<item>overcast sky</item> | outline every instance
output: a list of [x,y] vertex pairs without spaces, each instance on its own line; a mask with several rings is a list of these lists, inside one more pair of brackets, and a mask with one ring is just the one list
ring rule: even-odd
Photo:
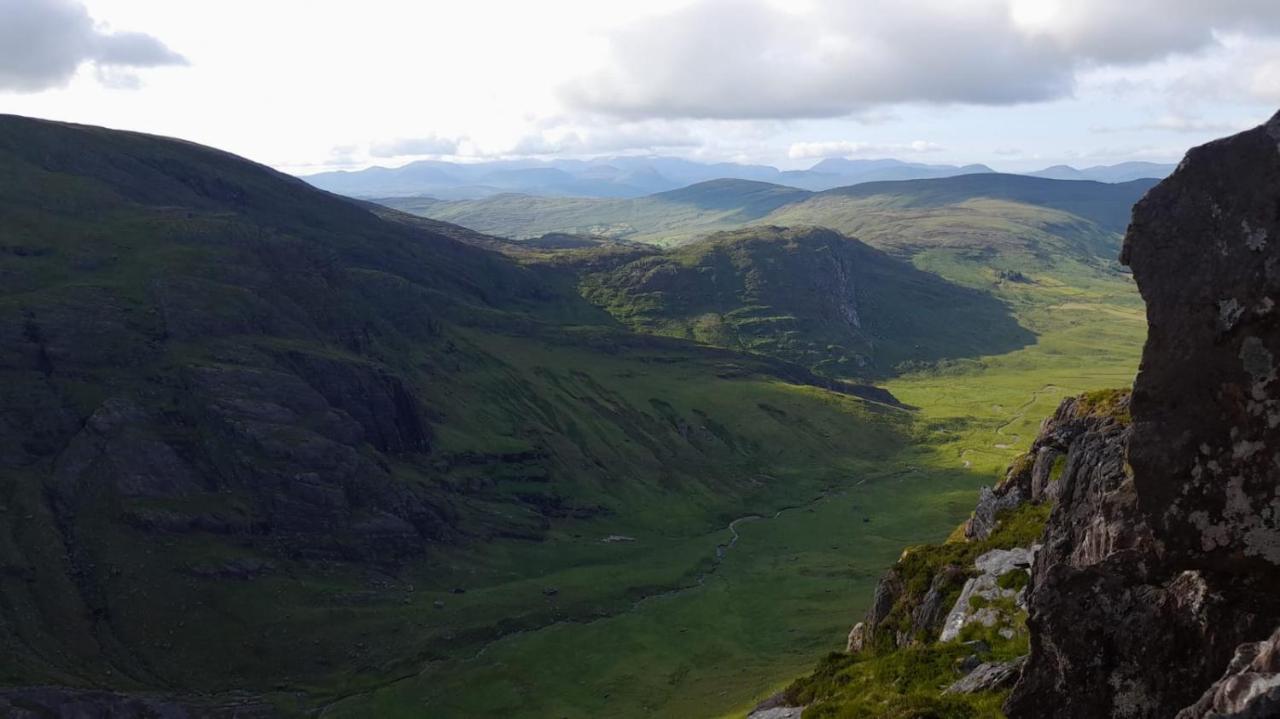
[[438,157],[455,159],[655,154],[805,167],[822,157],[891,157],[937,163],[985,162],[999,169],[1030,169],[1061,162],[1082,166],[1132,160],[1176,161],[1187,147],[1259,123],[1280,107],[1280,0],[563,0],[406,2],[391,0],[0,0],[0,111],[178,136],[223,148],[296,174]]

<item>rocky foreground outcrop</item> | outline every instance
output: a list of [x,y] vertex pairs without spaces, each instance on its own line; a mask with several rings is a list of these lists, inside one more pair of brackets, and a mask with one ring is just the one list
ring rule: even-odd
[[[807,705],[804,716],[997,716],[1002,688],[1016,681],[1002,709],[1009,718],[1213,719],[1280,718],[1280,342],[1280,114],[1265,126],[1191,150],[1174,174],[1151,191],[1136,207],[1122,252],[1148,305],[1149,335],[1133,392],[1100,392],[1065,401],[999,487],[984,490],[959,542],[908,551],[880,583],[866,619],[850,633],[847,655],[833,655],[787,691],[791,705]],[[1000,662],[980,656],[989,643],[971,644],[974,624],[1010,622],[1015,639],[1024,619],[1027,654]],[[993,586],[989,566],[1011,558],[1010,541],[1036,549],[1026,589],[1000,608],[1002,577]],[[1026,521],[1029,506],[1053,507],[1032,540],[1007,525]],[[959,676],[940,696],[938,680]],[[937,670],[951,656],[957,659],[950,672]],[[954,696],[967,692],[971,703],[956,705]],[[1011,640],[999,648],[1006,653],[1018,647]]]
[[982,492],[978,506],[956,540],[940,545],[910,547],[879,583],[867,616],[850,631],[846,653],[830,655],[812,676],[796,681],[783,696],[759,707],[753,719],[764,719],[780,706],[805,707],[805,718],[849,716],[993,716],[1026,666],[1031,638],[1028,626],[1033,568],[1040,572],[1042,554],[1071,556],[1077,549],[1132,541],[1128,534],[1080,539],[1050,528],[1063,518],[1088,517],[1118,497],[1117,490],[1125,484],[1124,453],[1130,433],[1129,392],[1108,390],[1067,399],[1043,424],[1030,449],[1011,466],[1003,482]]
[[1132,399],[1133,428],[1127,451],[1128,469],[1098,467],[1091,482],[1065,484],[1034,569],[1029,602],[1032,652],[1006,709],[1010,717],[1275,717],[1274,689],[1280,682],[1270,643],[1280,622],[1280,394],[1274,359],[1280,351],[1280,327],[1273,309],[1280,290],[1280,114],[1265,126],[1191,150],[1176,172],[1138,203],[1121,258],[1132,268],[1148,309],[1149,335]]

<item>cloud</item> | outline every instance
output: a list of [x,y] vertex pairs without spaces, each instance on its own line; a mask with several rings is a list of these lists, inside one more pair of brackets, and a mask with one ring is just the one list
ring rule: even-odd
[[0,0],[0,91],[36,92],[65,85],[83,64],[92,63],[95,67],[99,81],[112,88],[133,88],[141,84],[132,69],[188,64],[186,59],[152,36],[137,32],[112,32],[95,23],[83,5],[73,0]]
[[614,31],[607,39],[607,61],[603,68],[572,80],[560,89],[562,98],[569,106],[631,118],[812,118],[845,116],[899,103],[1005,105],[1049,100],[1071,95],[1078,72],[1100,66],[1141,64],[1217,46],[1223,33],[1263,36],[1280,33],[1280,7],[1272,0],[1013,0],[899,0],[893,3],[840,0],[812,0],[799,11],[768,0],[699,0],[667,14],[653,16]]
[[1095,126],[1090,128],[1090,132],[1101,133],[1163,131],[1185,133],[1221,135],[1235,133],[1259,124],[1255,121],[1225,122],[1204,120],[1194,117],[1170,114],[1159,117],[1151,121],[1121,126]]
[[370,156],[384,158],[411,155],[456,155],[462,142],[462,138],[455,138],[443,137],[432,134],[431,135],[413,138],[401,138],[393,140],[372,143],[370,147]]
[[788,157],[792,159],[804,159],[838,157],[848,158],[936,152],[945,149],[939,144],[918,140],[910,143],[898,144],[879,144],[843,141],[805,142],[793,143],[788,150]]
[[569,123],[539,129],[520,138],[505,154],[524,156],[559,155],[593,155],[699,147],[703,142],[686,126],[657,122],[623,123],[599,123],[588,121]]

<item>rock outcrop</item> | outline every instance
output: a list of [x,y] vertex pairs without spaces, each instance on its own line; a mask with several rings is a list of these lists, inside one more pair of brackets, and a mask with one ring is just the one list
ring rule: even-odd
[[1016,547],[1011,549],[994,549],[978,557],[974,563],[977,574],[966,582],[954,606],[947,615],[938,638],[944,642],[959,638],[965,627],[975,624],[994,628],[1006,638],[1012,638],[1014,630],[1006,624],[1011,613],[1007,605],[1018,606],[1022,604],[1022,589],[1026,582],[1017,575],[1025,577],[1037,548]]
[[[983,490],[976,510],[964,526],[963,535],[943,544],[910,547],[880,581],[865,617],[849,631],[845,653],[829,655],[812,675],[798,680],[785,693],[786,707],[808,706],[808,716],[967,716],[981,706],[988,713],[1022,676],[1029,649],[1028,602],[1033,566],[1039,571],[1044,553],[1085,562],[1090,553],[1136,542],[1144,535],[1139,531],[1125,533],[1092,520],[1103,509],[1123,521],[1128,504],[1116,499],[1125,496],[1124,448],[1130,431],[1129,391],[1107,390],[1065,399],[1053,416],[1044,421],[1029,451],[1015,461],[998,486]],[[1065,517],[1062,529],[1047,531],[1051,510],[1055,518]],[[1083,634],[1080,643],[1097,639]]]
[[1122,258],[1132,269],[1148,308],[1149,336],[1132,396],[1132,434],[1084,438],[1097,449],[1064,468],[1055,509],[1034,567],[1029,599],[1032,651],[1005,710],[1012,717],[1121,717],[1140,719],[1276,716],[1275,630],[1280,624],[1280,393],[1274,359],[1280,348],[1280,326],[1273,311],[1280,286],[1280,114],[1265,126],[1191,150],[1177,171],[1136,206]]

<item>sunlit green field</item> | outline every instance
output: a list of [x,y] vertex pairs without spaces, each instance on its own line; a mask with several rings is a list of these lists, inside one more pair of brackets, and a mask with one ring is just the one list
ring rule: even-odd
[[[716,546],[730,541],[726,526],[704,534],[627,544],[631,559],[598,569],[566,570],[540,581],[548,585],[560,582],[590,596],[593,577],[601,586],[640,581],[656,588],[665,582],[684,588],[643,600],[600,607],[598,616],[567,612],[564,621],[490,642],[467,654],[431,663],[393,683],[330,705],[324,716],[453,717],[710,717],[743,715],[753,704],[809,668],[826,652],[842,648],[844,635],[865,610],[878,577],[907,545],[944,539],[969,513],[978,487],[996,481],[1014,455],[1023,450],[1062,397],[1092,389],[1131,384],[1146,327],[1141,303],[1127,277],[1064,265],[1051,274],[1034,275],[1035,284],[1004,284],[997,293],[1038,337],[1035,344],[1007,354],[966,360],[903,375],[884,384],[902,401],[914,407],[910,442],[887,461],[810,482],[794,480],[802,499],[772,501],[800,505],[775,515],[778,504],[752,506],[741,511],[762,517],[737,523],[738,542],[715,564]],[[916,264],[962,282],[977,282],[987,270],[945,250],[916,257]],[[560,552],[555,544],[521,552]],[[692,517],[667,527],[695,526]]]

